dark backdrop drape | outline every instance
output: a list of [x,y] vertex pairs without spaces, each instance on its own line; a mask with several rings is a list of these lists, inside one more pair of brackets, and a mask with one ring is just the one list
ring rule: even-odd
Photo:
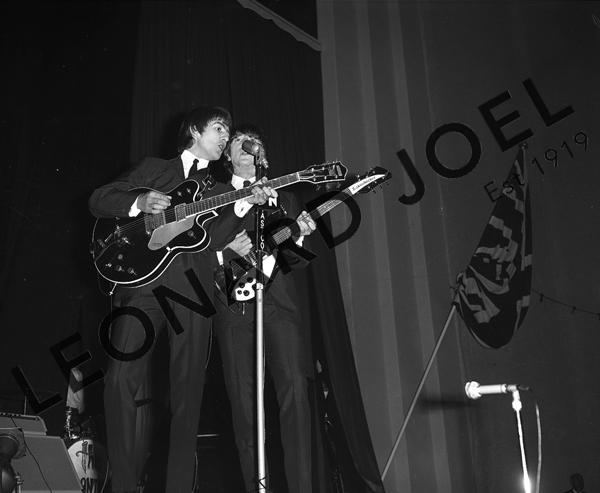
[[[36,11],[11,9],[4,18],[10,19],[3,33],[6,73],[13,74],[4,93],[9,115],[2,120],[5,155],[2,254],[2,328],[0,394],[4,410],[22,410],[22,397],[9,371],[13,366],[21,366],[40,398],[57,391],[64,398],[66,384],[48,348],[76,331],[83,337],[72,353],[89,350],[94,358],[82,367],[87,372],[104,367],[105,357],[97,342],[97,325],[109,309],[108,300],[98,293],[86,246],[92,223],[85,202],[91,191],[145,155],[174,156],[174,137],[181,114],[197,104],[218,104],[230,109],[236,122],[250,121],[259,124],[265,133],[274,177],[323,161],[324,152],[319,54],[260,16],[233,2],[71,3],[40,5]],[[315,454],[319,491],[334,491],[331,469],[337,460],[346,492],[383,491],[367,428],[346,325],[334,254],[316,234],[307,246],[318,256],[299,278],[305,325],[313,330],[312,344],[320,364],[312,395],[315,404]],[[56,406],[42,413],[52,433],[60,434],[63,406]],[[101,413],[101,384],[86,389],[92,412]],[[310,185],[298,187],[298,193],[307,202],[323,191]]]
[[[11,375],[11,368],[19,365],[41,400],[56,392],[64,399],[67,384],[48,348],[74,333],[82,335],[82,341],[65,352],[68,358],[85,349],[91,352],[93,360],[84,364],[82,370],[90,373],[104,366],[104,353],[98,348],[96,331],[101,314],[108,310],[107,301],[98,294],[94,272],[87,253],[92,220],[87,209],[87,200],[92,190],[113,172],[106,163],[128,162],[134,54],[137,43],[137,3],[29,2],[16,6],[16,2],[6,2],[0,7],[2,66],[0,133],[3,155],[0,171],[2,180],[1,209],[3,227],[0,236],[1,307],[0,320],[0,410],[23,411],[23,395]],[[65,407],[57,405],[42,413],[51,433],[60,435]],[[87,389],[90,412],[96,412],[101,404],[97,399],[101,383]]]

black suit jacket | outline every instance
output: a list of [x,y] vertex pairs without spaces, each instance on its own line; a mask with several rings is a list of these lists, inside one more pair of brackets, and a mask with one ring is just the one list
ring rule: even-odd
[[[130,208],[143,189],[151,189],[167,194],[184,180],[183,162],[179,156],[169,160],[152,157],[145,158],[141,163],[125,172],[115,180],[96,189],[89,198],[89,208],[94,216],[103,218],[122,217],[129,217]],[[151,290],[159,285],[164,284],[174,287],[184,294],[193,296],[193,290],[189,289],[189,284],[183,273],[190,268],[196,272],[207,294],[212,293],[212,260],[206,251],[195,253],[182,253],[177,256],[162,275],[154,281],[139,288],[126,288],[119,291],[136,289],[146,291]],[[234,231],[238,231],[242,219],[235,215],[232,204],[222,209],[218,217],[209,221],[205,226],[210,237],[212,249],[223,248],[234,236]],[[208,172],[204,170],[192,179],[200,180]]]

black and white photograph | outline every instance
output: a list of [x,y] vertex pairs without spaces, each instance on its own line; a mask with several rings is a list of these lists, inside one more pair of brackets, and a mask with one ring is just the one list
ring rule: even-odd
[[586,493],[600,490],[600,357],[600,192],[600,0],[192,0],[12,0],[0,5],[2,190],[0,256],[0,493]]

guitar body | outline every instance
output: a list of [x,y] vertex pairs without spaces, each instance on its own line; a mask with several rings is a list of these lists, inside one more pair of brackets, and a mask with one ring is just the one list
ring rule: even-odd
[[[141,214],[134,218],[97,219],[93,230],[91,251],[96,269],[101,276],[108,281],[130,287],[138,287],[149,283],[161,275],[175,257],[181,253],[202,251],[209,245],[210,239],[203,226],[209,220],[218,215],[213,209],[192,217],[188,217],[177,221],[163,221],[164,225],[159,225],[162,215]],[[199,184],[193,180],[186,180],[166,194],[171,196],[171,206],[165,214],[174,213],[178,206],[190,203],[198,199]]]
[[[256,295],[255,291],[258,274],[255,263],[249,263],[243,259],[234,259],[230,263],[238,262],[237,266],[232,268],[233,273],[231,281],[226,291],[231,300],[238,302],[246,302],[253,301]],[[265,255],[263,258],[263,266],[262,270],[264,277],[264,289],[267,290],[272,282],[277,268],[275,255]]]

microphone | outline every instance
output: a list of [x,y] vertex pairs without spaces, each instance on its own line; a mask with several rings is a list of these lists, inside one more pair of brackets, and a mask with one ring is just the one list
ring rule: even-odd
[[259,155],[261,149],[261,145],[257,142],[253,140],[247,139],[242,144],[242,149],[249,154],[250,154],[256,157]]
[[505,384],[485,385],[481,385],[477,382],[474,381],[465,383],[465,394],[471,399],[477,399],[484,395],[512,393],[516,391],[530,391],[529,387],[518,384]]
[[268,168],[268,163],[264,155],[264,149],[260,143],[254,140],[246,139],[242,144],[242,149],[247,153],[255,157],[256,164],[265,168]]

